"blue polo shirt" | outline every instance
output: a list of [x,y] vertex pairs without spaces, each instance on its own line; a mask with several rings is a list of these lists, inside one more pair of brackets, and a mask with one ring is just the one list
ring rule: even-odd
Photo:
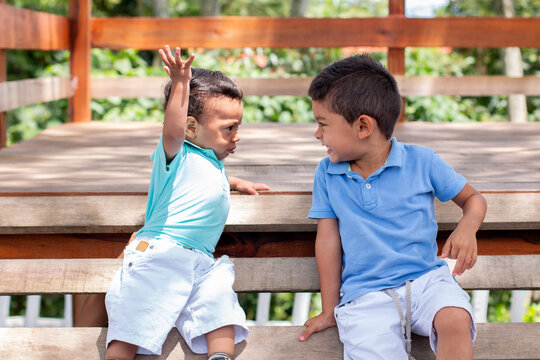
[[466,183],[465,178],[456,172],[434,151],[426,147],[402,144],[392,137],[390,153],[385,164],[366,179],[350,170],[349,162],[332,163],[327,156],[317,166],[314,182],[312,206],[308,218],[338,218],[342,248],[342,264],[341,305],[366,293],[400,285],[446,264],[437,255],[437,224],[434,211],[434,196],[444,202],[452,199],[462,190]]
[[230,206],[230,186],[224,168],[223,160],[218,160],[212,149],[203,149],[185,140],[179,152],[169,165],[166,164],[166,158],[161,137],[157,147],[151,158],[154,163],[150,182],[144,227],[136,234],[157,238],[167,238],[175,241],[180,245],[197,249],[211,256],[223,230],[228,214]]

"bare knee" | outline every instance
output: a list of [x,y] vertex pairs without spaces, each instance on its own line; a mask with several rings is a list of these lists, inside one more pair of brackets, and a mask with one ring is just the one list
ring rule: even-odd
[[115,340],[110,342],[110,343],[107,349],[106,358],[108,359],[129,360],[133,360],[136,354],[138,347],[137,345]]
[[454,307],[445,307],[438,311],[434,319],[434,326],[436,331],[439,336],[446,334],[450,334],[454,335],[461,334],[470,334],[471,318],[469,312],[462,308]]

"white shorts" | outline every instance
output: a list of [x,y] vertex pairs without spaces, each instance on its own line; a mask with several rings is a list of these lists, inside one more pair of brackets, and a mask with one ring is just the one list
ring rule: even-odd
[[[168,240],[137,237],[125,248],[122,267],[115,275],[105,299],[109,322],[106,347],[113,339],[138,345],[138,354],[161,354],[162,345],[171,329],[175,326],[193,352],[202,354],[207,352],[206,333],[227,325],[234,325],[235,343],[245,340],[249,333],[244,312],[238,303],[236,294],[233,290],[234,275],[233,264],[226,255],[216,260],[198,250],[188,249]],[[137,249],[141,241],[146,241],[149,245],[142,251]]]
[[[344,345],[344,359],[408,359],[404,336],[401,330],[401,320],[395,303],[391,296],[383,291],[377,291],[365,294],[347,303],[335,308],[334,313],[337,323],[340,339]],[[433,325],[433,321],[437,312],[445,307],[459,307],[468,311],[472,318],[472,309],[468,294],[460,287],[452,276],[447,266],[443,266],[426,274],[411,282],[411,300],[412,332],[424,336],[429,336],[431,348],[436,353],[437,338]],[[405,284],[392,289],[398,294],[405,315]],[[475,321],[471,320],[471,333],[473,341],[476,337]],[[414,349],[414,340],[411,345]]]

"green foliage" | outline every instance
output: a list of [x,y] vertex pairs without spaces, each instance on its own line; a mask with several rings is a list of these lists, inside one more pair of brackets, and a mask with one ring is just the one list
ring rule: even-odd
[[540,322],[540,304],[538,303],[532,303],[528,308],[528,310],[525,315],[524,318],[524,322]]
[[[40,312],[40,317],[50,317],[59,318],[63,317],[64,301],[64,295],[47,295],[41,297]],[[9,313],[10,316],[23,316],[26,314],[26,310],[27,296],[11,296],[10,306]]]
[[509,322],[510,318],[510,311],[511,291],[490,291],[489,298],[488,312],[487,316],[488,322]]

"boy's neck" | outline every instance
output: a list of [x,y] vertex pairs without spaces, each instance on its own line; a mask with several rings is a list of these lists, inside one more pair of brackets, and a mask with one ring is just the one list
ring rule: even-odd
[[384,139],[383,141],[379,141],[375,144],[368,145],[368,148],[372,150],[364,154],[361,158],[354,160],[350,161],[351,170],[361,175],[365,179],[366,179],[385,164],[391,150],[392,145],[389,140]]

